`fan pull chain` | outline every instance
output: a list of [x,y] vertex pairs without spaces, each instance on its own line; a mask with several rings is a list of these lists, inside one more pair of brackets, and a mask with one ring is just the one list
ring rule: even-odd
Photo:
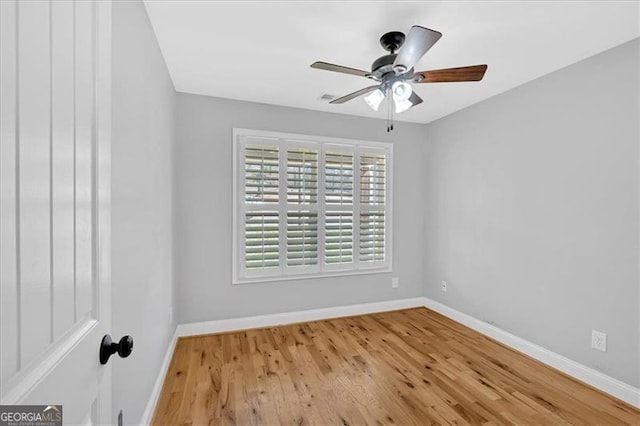
[[389,113],[389,131],[392,131],[393,129],[393,102],[392,97],[390,92],[390,96],[388,97],[389,101],[388,105]]
[[390,100],[389,96],[389,92],[387,91],[385,99],[387,103],[387,132],[390,132],[390,104],[389,100]]
[[388,90],[387,92],[387,101],[388,105],[387,118],[387,132],[389,132],[393,131],[394,127],[393,122],[393,102],[391,94]]
[[391,119],[390,120],[390,131],[393,131],[394,129],[394,103],[392,99],[390,99],[390,101],[389,106]]
[[387,102],[387,132],[390,132],[390,115],[389,104],[390,106],[389,99],[389,95],[387,90],[386,100]]

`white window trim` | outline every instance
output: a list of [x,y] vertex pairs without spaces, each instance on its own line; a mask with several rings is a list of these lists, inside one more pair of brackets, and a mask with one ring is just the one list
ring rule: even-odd
[[[233,172],[232,251],[232,284],[237,285],[267,282],[387,273],[392,272],[393,258],[393,241],[392,237],[393,217],[393,144],[388,143],[287,133],[239,128],[233,128]],[[281,258],[280,267],[274,269],[270,274],[251,277],[246,276],[241,264],[244,244],[243,235],[239,227],[244,223],[243,219],[246,205],[241,197],[244,186],[244,169],[239,168],[241,137],[257,137],[276,140],[281,144],[283,140],[319,144],[318,155],[318,169],[324,169],[325,147],[330,146],[334,148],[345,146],[354,149],[354,178],[353,209],[346,210],[354,213],[354,228],[353,269],[345,269],[337,265],[324,265],[324,232],[318,232],[318,265],[309,268],[303,267],[294,272],[286,271]],[[379,152],[384,151],[387,155],[386,168],[387,176],[385,209],[385,262],[366,265],[359,262],[359,252],[360,178],[359,165],[361,152]],[[318,173],[318,228],[323,230],[326,206],[324,202],[324,173]],[[286,218],[287,207],[285,203],[280,202],[272,208]],[[286,175],[286,168],[280,164],[280,179]],[[284,155],[280,155],[281,162],[286,160]],[[336,210],[342,210],[343,206],[336,206]],[[280,247],[281,257],[284,248]],[[286,145],[281,145],[286,151]],[[300,210],[307,210],[303,206]]]

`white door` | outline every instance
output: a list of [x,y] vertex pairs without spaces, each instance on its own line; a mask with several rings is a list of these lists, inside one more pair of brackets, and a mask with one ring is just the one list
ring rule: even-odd
[[0,167],[1,189],[0,234],[0,394],[1,404],[62,405],[64,424],[111,423],[110,367],[99,364],[99,346],[110,325],[110,76],[111,3],[104,0],[50,1],[0,0]]

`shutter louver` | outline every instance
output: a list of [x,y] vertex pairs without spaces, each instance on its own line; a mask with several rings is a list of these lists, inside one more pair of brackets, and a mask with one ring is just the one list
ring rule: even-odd
[[353,203],[353,153],[343,153],[327,151],[325,154],[325,165],[324,169],[325,177],[325,203],[333,205],[347,205]]
[[279,212],[247,212],[245,216],[245,263],[248,270],[255,269],[279,267]]
[[353,216],[352,212],[325,212],[325,263],[330,264],[351,263],[353,260]]
[[255,145],[248,145],[245,149],[245,163],[244,167],[245,173],[245,201],[248,203],[277,203],[279,198],[279,146]]
[[287,230],[286,234],[287,252],[287,266],[293,266],[316,265],[318,254],[318,222],[317,213],[313,212],[287,212]]
[[385,217],[384,212],[364,212],[360,214],[360,233],[359,256],[360,262],[375,262],[384,261],[385,257]]
[[360,161],[360,203],[367,205],[385,205],[386,172],[385,154],[367,154],[361,154]]
[[317,203],[318,186],[318,154],[317,150],[301,148],[290,148],[287,152],[287,202],[293,204],[313,204]]

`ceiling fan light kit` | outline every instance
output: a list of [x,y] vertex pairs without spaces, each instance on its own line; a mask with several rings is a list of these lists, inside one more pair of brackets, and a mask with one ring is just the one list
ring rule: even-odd
[[412,93],[412,89],[410,85],[403,81],[395,81],[392,85],[392,95],[395,101],[398,102],[407,101],[410,97]]
[[389,53],[378,58],[373,62],[370,72],[324,62],[315,62],[310,66],[313,68],[354,75],[368,78],[380,84],[371,86],[332,100],[330,104],[341,104],[358,97],[366,95],[363,100],[376,112],[385,98],[389,99],[389,106],[387,131],[393,130],[393,113],[400,113],[423,102],[422,98],[413,89],[412,84],[451,82],[481,81],[486,71],[488,65],[479,65],[418,72],[414,72],[414,67],[417,62],[442,36],[440,32],[419,26],[413,26],[407,35],[401,32],[396,31],[385,33],[380,39],[380,44]]
[[364,97],[365,102],[375,111],[378,111],[380,105],[384,99],[385,95],[380,89],[376,89],[368,95]]
[[413,103],[407,99],[408,100],[399,101],[395,100],[395,112],[398,113],[404,112],[413,106]]

